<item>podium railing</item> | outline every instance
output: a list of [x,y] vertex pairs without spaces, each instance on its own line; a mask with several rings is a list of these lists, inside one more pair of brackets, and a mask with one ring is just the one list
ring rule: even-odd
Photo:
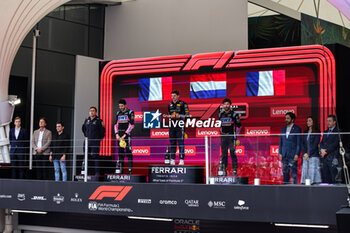
[[[203,182],[209,184],[210,178],[217,177],[232,177],[232,175],[241,178],[247,178],[248,184],[254,184],[254,179],[259,179],[259,184],[283,184],[283,163],[279,157],[279,141],[281,137],[286,137],[286,135],[276,134],[270,134],[266,135],[237,135],[236,141],[232,135],[206,136],[198,138],[184,138],[185,165],[198,166],[205,169],[205,177],[203,177]],[[88,175],[93,173],[94,160],[98,161],[102,174],[107,173],[111,174],[115,172],[118,159],[118,142],[114,139],[112,143],[112,153],[93,158],[87,147],[98,148],[98,141],[85,139],[83,140],[68,140],[68,145],[66,149],[66,167],[68,175],[68,180],[74,180],[74,174],[81,174],[82,170],[87,172],[83,173],[84,177],[84,181],[88,181]],[[131,152],[133,159],[133,163],[132,174],[139,174],[148,175],[148,166],[156,164],[164,164],[166,159],[166,155],[170,156],[171,151],[171,147],[169,138],[149,138],[133,137],[131,140]],[[33,169],[29,170],[29,141],[22,143],[22,147],[17,147],[16,157],[11,154],[12,164],[1,164],[2,178],[11,178],[12,174],[12,170],[15,170],[14,178],[25,178],[36,179],[35,173],[38,168],[47,169],[49,174],[45,179],[54,179],[54,171],[53,164],[49,162],[49,154],[45,154],[45,161],[39,168],[34,154]],[[228,142],[232,139],[234,145],[234,152],[237,158],[237,165],[236,174],[233,173],[231,150],[228,150],[227,163],[225,167],[226,174],[219,174],[220,163],[222,156],[222,144],[225,138],[232,138]],[[302,183],[307,184],[304,178],[302,181],[302,171],[304,158],[303,156],[304,152],[301,151],[297,162],[298,166],[297,173],[298,184]],[[341,183],[343,176],[342,164],[343,162],[339,154],[338,160],[339,164],[335,166],[339,176],[336,183]],[[322,170],[322,158],[318,156],[320,163],[311,165],[320,172],[321,181],[311,182],[312,183],[323,183]],[[349,163],[350,157],[347,149],[350,146],[344,143],[345,151],[345,163]],[[130,153],[125,152],[124,165],[124,173],[127,173],[128,161],[128,156]],[[175,151],[176,155],[176,166],[179,166],[179,148],[177,147]],[[349,137],[350,133],[341,133],[343,138]],[[52,151],[59,148],[51,146]],[[302,139],[303,133],[298,136]],[[25,174],[20,175],[21,171]]]

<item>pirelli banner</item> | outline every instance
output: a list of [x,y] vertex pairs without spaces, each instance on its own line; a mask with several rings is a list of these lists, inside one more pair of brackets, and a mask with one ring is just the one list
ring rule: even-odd
[[79,182],[29,181],[17,180],[0,180],[0,208],[54,212],[67,212],[112,215],[177,218],[221,220],[262,222],[280,222],[318,224],[335,224],[336,220],[335,213],[341,206],[346,204],[347,190],[342,186],[335,187],[313,186],[260,186],[240,185],[166,184],[123,184],[95,182],[87,183]]

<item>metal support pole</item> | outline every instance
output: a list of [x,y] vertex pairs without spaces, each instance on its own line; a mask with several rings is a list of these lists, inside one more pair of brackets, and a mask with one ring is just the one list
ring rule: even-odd
[[30,121],[30,148],[29,165],[29,169],[32,170],[33,156],[33,145],[32,145],[34,126],[33,128],[34,116],[34,108],[35,88],[35,83],[36,63],[36,54],[37,38],[40,34],[40,31],[36,29],[33,32],[33,41],[32,60],[32,74],[31,96],[31,102]]
[[206,171],[206,184],[209,184],[209,155],[208,136],[205,136],[205,155]]
[[85,150],[84,165],[84,182],[87,182],[88,172],[88,139],[89,138],[85,137]]

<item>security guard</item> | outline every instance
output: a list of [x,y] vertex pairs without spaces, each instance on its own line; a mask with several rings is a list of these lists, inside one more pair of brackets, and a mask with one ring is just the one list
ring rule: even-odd
[[189,112],[188,105],[184,102],[179,99],[179,91],[173,90],[171,94],[172,102],[168,106],[168,110],[171,120],[171,125],[169,131],[169,135],[171,147],[170,153],[171,157],[170,165],[175,165],[175,158],[177,143],[179,147],[179,152],[180,158],[179,165],[184,165],[184,155],[185,157],[184,148],[184,139],[185,119],[189,116]]
[[237,158],[235,150],[237,136],[235,135],[239,133],[241,125],[240,119],[238,114],[234,112],[234,111],[231,105],[232,103],[230,99],[227,98],[223,100],[223,106],[219,113],[219,119],[221,122],[221,151],[222,155],[220,160],[219,171],[219,175],[226,175],[227,173],[226,171],[228,163],[228,149],[230,149],[230,153],[232,161],[233,175],[234,177],[237,173]]
[[127,108],[125,99],[121,99],[119,102],[119,109],[121,110],[116,113],[116,123],[114,127],[116,137],[118,144],[118,157],[116,173],[123,173],[124,162],[125,154],[128,159],[128,174],[132,174],[133,158],[131,148],[131,139],[130,134],[134,126],[134,112]]
[[100,166],[99,162],[100,158],[99,154],[100,148],[100,141],[104,138],[105,134],[105,129],[103,121],[97,115],[97,108],[93,106],[91,106],[89,112],[89,116],[84,122],[82,129],[84,136],[88,138],[88,152],[91,157],[93,160],[94,164],[95,176],[99,176],[100,174]]

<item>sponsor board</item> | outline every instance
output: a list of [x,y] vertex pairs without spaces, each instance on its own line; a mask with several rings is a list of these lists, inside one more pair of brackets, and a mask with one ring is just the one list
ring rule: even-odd
[[270,145],[270,155],[273,156],[278,156],[279,154],[279,146],[277,145]]
[[136,203],[141,204],[152,204],[152,200],[150,199],[138,199],[138,202]]
[[12,199],[12,195],[8,194],[0,194],[0,199]]
[[277,107],[270,107],[270,117],[285,117],[285,115],[287,112],[291,112],[295,114],[297,117],[297,106],[281,106]]
[[89,200],[101,200],[105,198],[114,198],[115,201],[122,201],[123,199],[129,192],[132,188],[134,186],[113,186],[101,185],[103,186],[99,186],[89,198]]
[[236,203],[238,204],[234,206],[234,210],[247,211],[251,208],[245,204],[247,203],[243,200],[240,200]]
[[221,132],[220,134],[220,129],[218,128],[208,128],[204,129],[198,128],[196,130],[196,137],[202,137],[209,136],[207,137],[214,136],[220,136]]
[[131,180],[131,176],[130,175],[122,174],[107,174],[106,176],[106,180],[111,181],[121,181],[119,182],[125,181],[129,181]]
[[150,154],[151,148],[148,146],[133,146],[131,150],[132,150],[132,155],[135,156],[150,156]]
[[135,112],[134,115],[134,121],[137,122],[142,122],[143,120],[143,112]]
[[214,201],[210,200],[208,203],[208,205],[210,208],[225,209],[226,207],[226,202],[224,201]]
[[80,198],[78,193],[75,193],[73,198],[72,196],[70,200],[72,202],[81,203],[82,202],[82,198]]
[[44,196],[41,196],[35,195],[30,198],[30,199],[34,201],[45,201],[48,199]]
[[133,187],[134,186],[116,186],[102,185],[98,187],[94,191],[89,198],[88,208],[91,211],[115,212],[122,213],[132,213],[133,211],[132,209],[128,208],[121,207],[119,203],[101,203],[100,201],[107,199],[107,198],[112,199],[115,201],[122,201],[124,198],[130,191]]
[[271,132],[271,127],[267,127],[263,126],[261,127],[245,127],[245,136],[269,136]]
[[149,167],[149,171],[148,182],[151,183],[202,183],[203,181],[204,167],[200,166],[182,166],[162,165],[150,165]]
[[17,195],[17,199],[20,201],[22,201],[26,200],[26,197],[24,193],[18,193]]
[[163,166],[154,166],[151,168],[151,172],[154,174],[186,174],[187,172],[187,168],[185,167],[181,167]]
[[[236,155],[239,156],[244,156],[245,154],[245,146],[236,146],[235,151],[236,149]],[[231,156],[230,151],[230,149],[228,149],[228,156]],[[222,155],[221,145],[220,148],[220,155]]]
[[188,219],[174,219],[174,233],[188,233],[199,232],[200,228],[200,220]]
[[159,204],[162,205],[173,205],[171,206],[177,205],[177,201],[175,200],[159,200]]
[[97,211],[110,212],[127,213],[132,213],[133,211],[132,209],[128,208],[121,208],[119,204],[101,203],[94,201],[90,201],[88,204],[88,209],[91,211]]
[[53,202],[57,203],[55,204],[60,204],[64,202],[64,196],[63,196],[59,193],[55,196],[53,196]]
[[151,129],[150,134],[151,134],[150,137],[153,138],[169,138],[169,129]]
[[183,202],[189,207],[199,207],[199,200],[187,199]]
[[[195,156],[196,154],[196,146],[184,146],[184,152],[186,156]],[[177,147],[176,154],[177,157],[179,154],[179,147]]]

